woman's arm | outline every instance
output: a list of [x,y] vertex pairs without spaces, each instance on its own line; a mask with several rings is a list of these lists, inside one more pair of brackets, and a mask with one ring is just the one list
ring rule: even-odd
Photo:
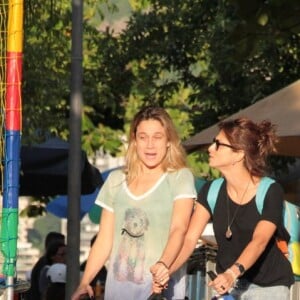
[[200,204],[197,201],[189,224],[188,230],[185,236],[184,240],[183,245],[176,259],[172,264],[170,268],[170,275],[176,271],[186,262],[193,252],[199,239],[207,224],[210,218],[209,212]]
[[265,249],[270,240],[274,234],[276,229],[276,225],[270,221],[262,220],[257,224],[255,229],[251,240],[242,252],[241,254],[234,264],[223,273],[219,274],[214,281],[209,283],[209,286],[213,286],[215,290],[221,294],[226,292],[231,289],[234,284],[236,279],[243,274],[239,268],[238,264],[242,265],[242,270],[244,267],[244,271],[248,270],[258,259],[261,255]]
[[99,230],[97,237],[90,251],[86,265],[85,270],[83,275],[79,286],[75,292],[72,296],[72,300],[77,300],[82,295],[88,293],[90,297],[93,296],[93,291],[90,285],[90,283],[107,260],[110,254],[112,247],[113,242],[114,222],[114,214],[106,209],[103,209],[101,216]]
[[[245,270],[249,269],[257,260],[261,255],[265,249],[270,240],[274,234],[276,229],[276,225],[269,221],[263,220],[258,223],[253,234],[252,239],[243,251],[236,261],[244,266]],[[239,276],[239,271],[237,266],[233,265],[232,267]]]
[[165,262],[169,267],[175,259],[179,252],[181,248],[185,235],[187,231],[192,212],[193,207],[194,199],[190,198],[191,199],[179,199],[174,202],[172,215],[170,228],[168,240],[165,248],[159,260]]
[[194,200],[191,198],[187,199],[179,199],[174,201],[173,209],[170,228],[168,240],[166,244],[165,248],[157,263],[151,267],[151,273],[155,276],[155,280],[165,279],[168,275],[169,268],[170,266],[176,258],[182,246],[186,232],[188,227],[192,212]]
[[[170,275],[180,268],[186,261],[190,256],[194,250],[198,240],[210,218],[210,216],[208,212],[203,206],[196,202],[194,211],[191,218],[188,218],[190,221],[185,235],[181,236],[182,238],[177,246],[179,246],[177,253],[173,252],[173,261],[171,262],[171,266],[167,269],[162,267],[158,271],[157,266],[161,264],[154,265],[151,269],[151,271],[154,275],[154,281],[159,284],[155,287],[153,286],[154,291],[159,292],[159,286],[162,287],[168,282]],[[168,251],[168,244],[160,260],[167,259]],[[174,211],[174,216],[176,215]],[[170,260],[167,261],[170,262]]]

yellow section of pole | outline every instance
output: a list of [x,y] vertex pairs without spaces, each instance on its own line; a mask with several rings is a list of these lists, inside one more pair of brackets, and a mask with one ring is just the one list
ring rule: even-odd
[[23,48],[23,15],[24,5],[23,0],[10,0],[9,3],[8,24],[7,50],[9,52],[19,52],[21,55]]

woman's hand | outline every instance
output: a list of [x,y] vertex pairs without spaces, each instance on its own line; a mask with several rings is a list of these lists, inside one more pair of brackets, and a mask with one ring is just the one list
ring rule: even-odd
[[226,272],[216,275],[218,276],[214,279],[215,280],[209,282],[208,286],[209,286],[215,289],[218,294],[221,295],[226,293],[230,291],[233,287],[235,283],[235,281],[230,273]]
[[[167,287],[167,284],[170,278],[169,271],[169,269],[165,263],[161,261],[159,261],[153,265],[150,269],[151,274],[152,272],[153,280],[153,285],[152,285],[154,293],[160,293],[162,290],[163,289]],[[160,291],[157,290],[161,289],[160,290]]]
[[88,294],[90,298],[94,297],[94,293],[93,288],[89,285],[88,284],[86,285],[81,284],[76,290],[73,294],[71,298],[71,300],[80,300],[82,296]]
[[163,286],[153,281],[152,284],[152,293],[157,294],[161,294],[163,290],[164,289],[168,286],[166,285],[167,286]]

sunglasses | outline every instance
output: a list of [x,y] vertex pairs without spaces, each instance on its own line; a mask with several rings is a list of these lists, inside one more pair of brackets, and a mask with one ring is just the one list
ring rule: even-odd
[[213,144],[215,144],[215,150],[218,151],[219,147],[222,146],[228,147],[234,149],[235,149],[232,145],[223,143],[221,143],[218,139],[214,138],[213,140]]

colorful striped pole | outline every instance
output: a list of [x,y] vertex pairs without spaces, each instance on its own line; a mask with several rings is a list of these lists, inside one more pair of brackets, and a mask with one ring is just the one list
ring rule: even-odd
[[3,193],[3,204],[1,234],[1,250],[4,256],[3,274],[8,277],[8,288],[12,285],[16,270],[17,252],[18,220],[19,172],[20,174],[20,151],[22,122],[21,113],[22,108],[21,93],[22,67],[23,33],[23,0],[9,0],[8,23],[7,52],[6,87],[5,112],[5,147],[4,170]]

